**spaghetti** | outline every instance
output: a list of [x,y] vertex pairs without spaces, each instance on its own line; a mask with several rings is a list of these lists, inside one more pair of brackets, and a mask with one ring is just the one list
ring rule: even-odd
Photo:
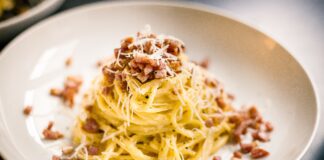
[[207,159],[215,153],[232,138],[239,125],[232,116],[238,113],[231,105],[232,97],[226,93],[219,82],[203,68],[189,61],[184,53],[185,49],[184,43],[173,37],[153,34],[147,30],[122,40],[120,48],[115,49],[115,58],[102,68],[102,74],[95,78],[92,85],[83,102],[84,110],[80,115],[73,133],[73,142],[78,146],[70,158],[101,160],[133,159],[138,160],[185,160]]

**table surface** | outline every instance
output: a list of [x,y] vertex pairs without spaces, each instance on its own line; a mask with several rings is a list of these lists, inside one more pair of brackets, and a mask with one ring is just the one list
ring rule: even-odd
[[[251,0],[240,1],[228,0],[186,0],[210,5],[225,10],[243,21],[256,26],[288,49],[307,71],[314,82],[319,96],[320,102],[324,102],[324,49],[324,0],[307,0],[302,1],[296,0],[273,0],[269,1]],[[306,153],[302,160],[312,160],[310,159],[320,160],[324,159],[324,146],[324,120],[321,118],[318,131],[310,148]],[[101,0],[67,0],[63,5],[56,13],[81,5],[95,2]],[[324,105],[321,105],[321,115],[324,116]]]

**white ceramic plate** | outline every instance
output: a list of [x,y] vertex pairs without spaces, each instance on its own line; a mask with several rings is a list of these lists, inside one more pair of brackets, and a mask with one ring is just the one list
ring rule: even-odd
[[[58,153],[62,141],[54,142],[42,141],[41,132],[49,120],[55,120],[57,129],[69,132],[67,127],[73,125],[73,118],[68,116],[76,112],[64,108],[58,99],[49,96],[48,92],[51,87],[60,86],[65,76],[72,74],[80,74],[89,82],[98,72],[95,66],[96,60],[110,55],[122,37],[136,32],[143,28],[145,24],[150,24],[155,32],[173,35],[183,40],[186,44],[190,58],[196,60],[209,57],[212,62],[210,70],[224,83],[227,90],[235,94],[237,98],[237,104],[257,104],[267,120],[272,121],[275,127],[271,141],[263,146],[271,152],[269,159],[277,160],[282,159],[288,160],[299,159],[307,149],[315,132],[318,120],[317,102],[313,87],[306,73],[298,63],[280,44],[258,31],[222,13],[203,6],[188,4],[131,2],[133,3],[101,3],[83,7],[66,12],[46,20],[26,31],[18,37],[5,48],[0,58],[0,109],[1,117],[0,148],[5,157],[11,160],[22,160],[49,159],[53,153]],[[22,111],[24,105],[32,105],[34,109],[33,114],[27,118],[23,116]],[[69,55],[73,57],[73,66],[69,69],[65,69],[64,62]],[[219,153],[225,159],[230,158],[230,152],[223,150]],[[89,86],[85,85],[83,90]]]

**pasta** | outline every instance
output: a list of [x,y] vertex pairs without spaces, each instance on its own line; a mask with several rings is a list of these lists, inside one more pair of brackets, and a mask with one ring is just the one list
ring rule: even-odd
[[203,68],[196,64],[189,61],[184,53],[185,49],[183,42],[171,36],[156,35],[148,31],[142,31],[133,36],[125,38],[121,43],[121,47],[115,50],[115,58],[104,66],[100,75],[93,80],[92,85],[84,99],[83,105],[84,109],[80,115],[73,133],[73,142],[78,146],[71,158],[102,160],[158,160],[188,160],[207,159],[214,154],[232,138],[236,125],[229,116],[237,112],[231,105],[232,97],[225,92],[221,84]]

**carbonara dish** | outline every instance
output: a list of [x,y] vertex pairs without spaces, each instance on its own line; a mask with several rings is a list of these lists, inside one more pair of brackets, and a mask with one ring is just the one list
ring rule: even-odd
[[[102,67],[101,72],[93,81],[91,86],[83,101],[83,110],[79,116],[73,132],[73,142],[75,146],[73,154],[65,156],[72,159],[107,160],[205,160],[218,157],[213,157],[222,146],[229,142],[240,144],[243,149],[242,136],[252,128],[256,131],[255,140],[266,141],[258,132],[265,128],[257,126],[266,126],[265,130],[269,129],[254,106],[239,110],[234,109],[231,103],[234,99],[233,95],[226,93],[222,84],[215,79],[206,69],[190,61],[185,54],[186,49],[184,43],[175,37],[155,34],[150,31],[143,31],[131,36],[122,39],[120,47],[114,50],[114,57]],[[258,148],[256,143],[250,146]]]

